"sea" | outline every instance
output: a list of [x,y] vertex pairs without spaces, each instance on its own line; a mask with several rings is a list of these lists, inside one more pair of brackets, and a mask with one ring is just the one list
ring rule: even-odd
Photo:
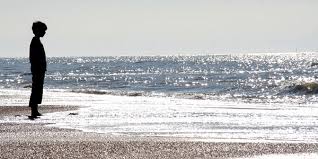
[[[0,123],[46,123],[46,126],[80,130],[87,132],[103,133],[116,136],[145,136],[185,138],[204,141],[239,142],[293,142],[318,143],[318,84],[315,83],[318,77],[318,52],[306,53],[231,54],[156,56],[116,56],[94,57],[47,57],[48,67],[45,79],[43,104],[39,107],[52,106],[78,106],[79,110],[49,113],[34,121],[28,120],[27,116],[19,114],[0,118]],[[16,106],[27,107],[31,90],[32,78],[28,58],[0,58],[0,106]]]

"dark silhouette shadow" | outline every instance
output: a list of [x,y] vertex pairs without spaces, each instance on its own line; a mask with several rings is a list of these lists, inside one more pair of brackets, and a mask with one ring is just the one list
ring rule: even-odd
[[32,39],[30,46],[29,59],[31,64],[32,82],[32,90],[29,105],[31,108],[31,116],[28,118],[32,119],[36,118],[41,115],[38,111],[38,104],[42,104],[43,87],[45,74],[47,65],[46,61],[46,57],[44,48],[40,40],[40,38],[44,36],[46,32],[47,28],[46,24],[43,23],[39,21],[33,23],[32,28],[33,32],[35,36]]

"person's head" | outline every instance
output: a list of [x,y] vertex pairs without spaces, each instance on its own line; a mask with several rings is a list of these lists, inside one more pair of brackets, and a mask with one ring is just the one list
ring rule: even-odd
[[46,24],[42,22],[38,21],[37,21],[33,23],[32,28],[34,35],[38,37],[43,37],[45,35],[47,28]]

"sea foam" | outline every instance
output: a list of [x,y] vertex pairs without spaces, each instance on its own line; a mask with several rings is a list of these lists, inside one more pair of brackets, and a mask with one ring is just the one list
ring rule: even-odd
[[[30,122],[35,123],[46,123],[50,126],[63,128],[76,129],[88,132],[104,133],[111,135],[146,136],[184,137],[196,140],[213,141],[278,142],[306,142],[308,143],[317,142],[318,136],[318,118],[316,115],[318,112],[318,104],[263,104],[231,102],[206,100],[181,99],[169,97],[120,96],[87,94],[58,91],[45,91],[44,105],[65,105],[80,106],[79,110],[73,111],[49,113],[34,121],[30,121],[24,116],[12,116],[1,119],[0,122],[4,123],[11,122],[26,123]],[[28,98],[28,91],[17,91],[11,90],[6,94],[11,94],[13,101],[17,101],[17,105],[27,104]],[[21,94],[15,97],[14,94]]]

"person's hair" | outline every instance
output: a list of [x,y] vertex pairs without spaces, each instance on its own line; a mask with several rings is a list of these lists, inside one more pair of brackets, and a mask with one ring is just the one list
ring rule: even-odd
[[40,31],[44,31],[48,29],[47,28],[46,24],[40,21],[35,21],[37,22],[34,22],[32,26],[32,30],[34,34],[38,34]]

